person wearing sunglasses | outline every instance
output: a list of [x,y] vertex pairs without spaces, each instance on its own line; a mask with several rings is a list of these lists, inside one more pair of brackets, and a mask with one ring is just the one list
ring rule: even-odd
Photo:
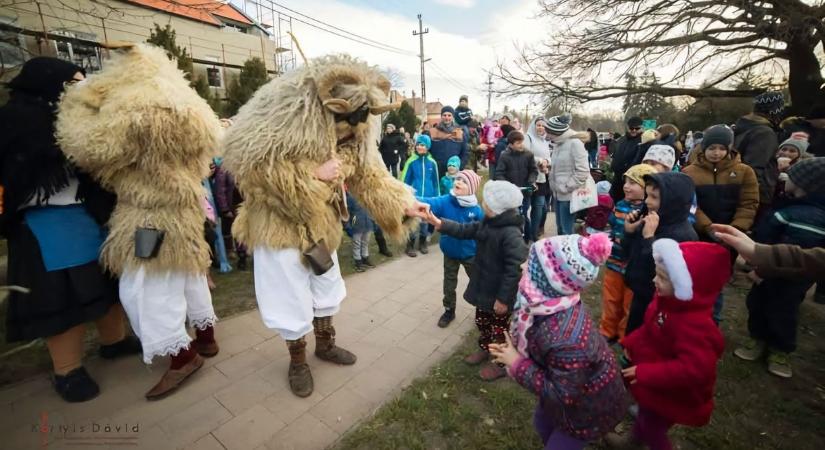
[[612,156],[611,168],[614,174],[614,178],[611,187],[610,194],[614,202],[621,200],[624,195],[622,191],[623,182],[625,170],[638,163],[637,160],[638,147],[641,141],[642,127],[642,119],[636,115],[628,119],[626,123],[627,127],[627,133],[616,142],[616,149]]

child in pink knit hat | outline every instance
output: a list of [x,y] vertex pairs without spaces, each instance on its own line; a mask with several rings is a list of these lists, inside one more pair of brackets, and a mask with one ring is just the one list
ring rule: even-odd
[[618,363],[580,300],[580,291],[596,280],[600,267],[610,255],[612,244],[607,234],[599,233],[590,236],[564,235],[541,240],[533,245],[520,283],[511,331],[505,344],[490,344],[490,353],[497,361],[506,365],[510,376],[540,398],[534,416],[534,425],[546,449],[580,449],[611,431],[623,418],[626,408],[626,395]]

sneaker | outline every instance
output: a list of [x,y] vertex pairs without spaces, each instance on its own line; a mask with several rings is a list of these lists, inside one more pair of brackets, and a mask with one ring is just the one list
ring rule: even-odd
[[489,353],[483,350],[479,350],[469,355],[464,358],[464,362],[470,365],[476,365],[480,364],[485,361],[489,358]]
[[784,378],[792,378],[792,370],[789,359],[790,355],[789,353],[774,351],[768,353],[768,372],[777,376]]
[[355,260],[354,267],[356,272],[360,273],[365,272],[366,269],[365,268],[361,260]]
[[766,347],[764,342],[750,338],[743,347],[738,348],[734,351],[734,355],[741,359],[748,361],[755,361],[762,357],[765,353]]
[[83,366],[71,371],[65,375],[59,375],[55,374],[53,379],[54,387],[57,392],[65,401],[70,403],[83,402],[93,399],[99,394],[99,386],[90,376]]
[[479,374],[480,378],[485,381],[494,381],[498,379],[506,376],[506,369],[498,364],[490,362],[480,369]]
[[374,264],[370,262],[368,258],[363,258],[361,261],[363,266],[364,266],[369,269],[370,268],[374,268],[375,266]]
[[445,309],[444,313],[441,316],[438,322],[438,326],[441,328],[446,328],[455,318],[455,313],[454,309]]

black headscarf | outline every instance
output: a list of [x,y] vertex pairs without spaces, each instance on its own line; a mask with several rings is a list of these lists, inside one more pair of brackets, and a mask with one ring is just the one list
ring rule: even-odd
[[46,57],[37,57],[26,62],[17,76],[8,83],[10,90],[10,101],[0,109],[0,182],[4,187],[4,211],[2,223],[4,229],[17,217],[17,209],[32,199],[43,201],[68,186],[70,176],[76,176],[82,180],[80,190],[88,192],[91,180],[77,173],[59,147],[54,134],[58,100],[64,89],[64,83],[72,80],[77,72],[85,73],[81,67],[59,59]]

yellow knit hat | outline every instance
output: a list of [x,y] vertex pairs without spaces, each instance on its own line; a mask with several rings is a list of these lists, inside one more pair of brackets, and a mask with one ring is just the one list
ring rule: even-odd
[[659,139],[660,135],[659,132],[653,129],[649,129],[651,130],[647,130],[642,134],[641,139],[641,144],[645,144],[652,141]]
[[625,172],[624,177],[641,186],[645,186],[644,176],[651,175],[659,172],[652,166],[647,164],[639,164],[631,167]]

